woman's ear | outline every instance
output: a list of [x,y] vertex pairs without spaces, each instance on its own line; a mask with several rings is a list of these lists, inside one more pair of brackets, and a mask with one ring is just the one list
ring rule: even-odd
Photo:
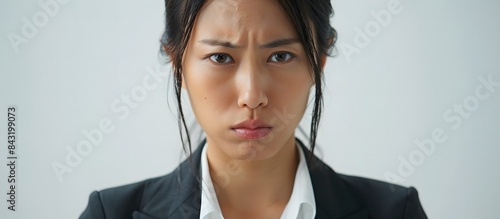
[[172,62],[174,61],[174,55],[171,50],[170,50],[166,47],[167,46],[163,44],[162,47],[164,54],[168,56],[168,61],[169,59],[171,63]]
[[182,73],[181,73],[182,87],[184,89],[186,89],[186,86],[185,79]]
[[[164,45],[162,45],[162,47],[165,53],[168,57],[172,66],[175,65],[171,63],[175,63],[175,57],[173,53],[172,54],[171,50],[167,49],[168,48]],[[182,81],[181,86],[184,90],[186,87],[185,81],[184,77],[182,73],[180,73],[181,81],[181,83]],[[174,74],[175,74],[175,70],[174,69]],[[173,76],[176,77],[175,75]],[[175,68],[171,68],[173,69]]]
[[324,71],[324,67],[326,63],[327,57],[327,55],[323,54],[321,57],[321,67],[322,73]]
[[[327,55],[326,54],[322,54],[321,57],[321,67],[322,71],[324,71],[324,67],[326,63],[327,57]],[[336,33],[334,32],[332,37],[329,37],[328,44],[326,45],[332,46],[332,45],[334,41],[335,36],[336,38]]]

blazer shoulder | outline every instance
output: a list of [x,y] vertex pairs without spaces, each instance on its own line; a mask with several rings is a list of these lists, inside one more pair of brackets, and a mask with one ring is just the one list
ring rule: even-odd
[[[167,218],[177,212],[178,208],[182,210],[189,207],[194,208],[199,207],[201,196],[198,196],[201,187],[199,183],[199,167],[201,156],[201,149],[206,141],[202,141],[197,149],[185,160],[171,172],[165,175],[129,184],[93,192],[90,196],[87,207],[81,215],[79,219],[98,219],[105,218],[109,219],[146,218]],[[193,197],[193,201],[186,201],[189,197]]]
[[370,212],[373,218],[394,218],[417,219],[425,219],[427,218],[419,199],[417,190],[413,187],[404,187],[399,185],[362,177],[339,174],[339,176],[344,183],[364,202],[365,206]]
[[99,191],[93,191],[90,195],[87,207],[81,215],[79,219],[85,219],[90,218],[94,219],[107,218],[119,218],[121,219],[130,218],[133,212],[141,208],[144,194],[147,188],[152,189],[157,188],[167,181],[171,180],[171,173],[163,176],[152,178],[137,182],[120,186],[109,188]]

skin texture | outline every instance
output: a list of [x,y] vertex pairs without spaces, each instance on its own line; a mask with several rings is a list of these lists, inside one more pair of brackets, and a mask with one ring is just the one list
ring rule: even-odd
[[[295,146],[294,132],[306,109],[310,90],[314,84],[311,69],[294,27],[281,7],[277,2],[266,0],[209,0],[201,10],[197,18],[183,58],[183,88],[187,91],[192,108],[197,120],[207,135],[207,153],[211,175],[214,183],[219,203],[225,218],[279,218],[291,195],[298,159],[298,153]],[[270,134],[262,138],[250,140],[238,137],[232,127],[241,121],[258,119],[272,126]]]

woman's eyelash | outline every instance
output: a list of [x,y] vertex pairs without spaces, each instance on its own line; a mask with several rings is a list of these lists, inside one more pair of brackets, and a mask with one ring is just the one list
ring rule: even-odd
[[[296,55],[290,52],[282,51],[278,52],[276,52],[271,54],[271,55],[268,59],[268,61],[279,63],[282,63],[287,62],[292,59],[296,57]],[[213,54],[209,54],[203,59],[209,59],[213,62],[219,64],[225,64],[234,62],[234,60],[229,54],[223,53],[211,53]]]
[[286,62],[296,57],[293,53],[288,52],[284,51],[279,51],[281,52],[276,52],[271,55],[268,60],[272,60],[274,62]]
[[210,54],[206,57],[204,58],[206,59],[208,58],[209,59],[213,62],[219,64],[225,64],[229,63],[234,62],[233,58],[229,55],[224,53],[213,53],[215,54]]

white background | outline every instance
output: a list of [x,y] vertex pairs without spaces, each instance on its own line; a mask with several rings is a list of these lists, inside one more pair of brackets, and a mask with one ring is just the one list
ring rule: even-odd
[[[91,191],[133,182],[168,173],[182,160],[175,116],[175,102],[171,101],[172,91],[167,85],[168,66],[161,66],[158,54],[160,37],[163,30],[164,1],[125,1],[69,0],[38,26],[33,36],[27,36],[24,44],[13,46],[8,37],[10,33],[23,37],[24,18],[33,23],[33,18],[45,13],[38,1],[0,0],[0,195],[0,218],[77,218],[85,207]],[[362,47],[355,42],[361,30],[377,21],[371,13],[388,9],[389,0],[353,1],[333,0],[336,13],[332,21],[339,34],[338,56],[329,59],[326,67],[325,110],[318,142],[321,157],[338,172],[388,181],[384,174],[391,173],[401,176],[399,184],[417,187],[423,205],[430,218],[497,218],[500,177],[498,169],[500,165],[500,87],[494,87],[488,98],[474,103],[475,89],[481,85],[479,77],[500,82],[500,31],[498,27],[500,3],[494,0],[464,1],[399,0],[398,14],[393,14],[384,27],[378,23],[379,33],[373,25],[369,43],[350,56],[345,50],[346,45]],[[16,213],[7,210],[6,122],[8,105],[17,105],[18,168]],[[98,128],[101,120],[109,118],[115,131],[103,135],[103,140],[77,165],[59,181],[51,166],[55,161],[64,164],[68,151],[86,139],[82,132]],[[126,115],[112,110],[111,105],[123,95],[129,95],[142,87],[142,81],[148,74],[147,67],[162,71],[162,83],[152,90]],[[414,141],[430,138],[435,129],[441,129],[446,140],[436,144],[434,151],[425,155]],[[462,120],[461,124],[443,118],[443,113],[464,102],[469,106],[468,119],[453,112],[449,115]],[[402,172],[397,169],[406,161],[410,162],[413,155],[413,167]],[[307,111],[304,123],[306,128],[310,112]]]

